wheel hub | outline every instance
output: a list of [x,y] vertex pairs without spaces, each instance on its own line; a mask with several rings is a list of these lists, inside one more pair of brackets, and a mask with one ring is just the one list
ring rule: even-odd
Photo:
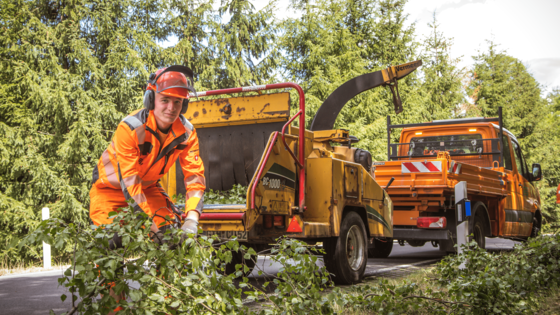
[[347,242],[346,247],[347,251],[346,255],[348,260],[349,266],[355,271],[359,270],[362,265],[364,261],[365,245],[364,238],[358,226],[354,225],[349,230],[347,236]]

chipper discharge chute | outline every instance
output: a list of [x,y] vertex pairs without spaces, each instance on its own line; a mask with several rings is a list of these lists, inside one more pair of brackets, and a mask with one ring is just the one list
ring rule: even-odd
[[[347,284],[360,282],[365,271],[368,255],[387,256],[392,247],[392,204],[390,198],[375,181],[371,172],[371,155],[366,151],[352,146],[358,139],[350,135],[347,130],[333,128],[336,117],[346,102],[359,93],[380,86],[390,86],[394,96],[395,110],[402,110],[396,82],[422,64],[418,61],[411,63],[392,67],[352,79],[333,92],[318,111],[309,131],[290,125],[297,118],[300,126],[305,126],[305,100],[303,90],[295,83],[284,83],[210,91],[197,93],[203,100],[191,102],[185,116],[195,127],[199,136],[200,155],[204,163],[207,188],[218,191],[231,189],[234,184],[248,185],[246,204],[205,204],[200,220],[200,225],[206,235],[217,235],[224,240],[234,236],[240,242],[259,251],[269,247],[281,235],[304,240],[310,244],[323,243],[325,264],[337,283]],[[170,176],[163,183],[170,195],[185,194],[184,181],[179,171],[176,176]],[[299,109],[290,119],[290,96],[288,92],[270,93],[270,90],[293,88],[298,92]],[[243,256],[234,257],[234,263],[242,262]],[[258,95],[243,95],[243,93],[256,91]],[[245,261],[245,265],[252,266],[255,262]],[[223,94],[221,98],[210,97]]]

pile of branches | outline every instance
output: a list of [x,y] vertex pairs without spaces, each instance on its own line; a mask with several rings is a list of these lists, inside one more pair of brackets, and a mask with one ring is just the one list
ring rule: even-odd
[[[477,248],[474,242],[468,245],[462,255],[449,255],[433,269],[431,278],[416,283],[404,280],[396,285],[384,280],[344,288],[334,287],[330,274],[318,262],[323,250],[307,246],[301,241],[281,237],[272,248],[260,253],[240,244],[234,239],[223,242],[216,237],[201,236],[194,238],[177,228],[169,228],[163,236],[163,245],[151,240],[149,228],[151,224],[148,216],[135,214],[130,208],[114,214],[114,223],[98,227],[93,226],[83,227],[57,219],[44,220],[38,228],[21,242],[19,246],[38,244],[44,241],[59,249],[73,243],[72,265],[58,281],[70,291],[73,308],[70,313],[105,314],[120,306],[123,310],[118,314],[326,314],[363,312],[381,314],[533,314],[539,307],[539,299],[549,288],[558,286],[560,277],[560,236],[541,236],[516,246],[512,252],[493,254]],[[255,264],[259,254],[269,254],[270,262],[280,264],[279,273],[271,275]],[[252,266],[268,280],[262,285],[257,285],[248,278]],[[110,243],[116,232],[122,239],[123,248],[112,249]],[[113,297],[122,293],[129,298],[118,301]],[[134,281],[140,285],[137,290],[131,286]],[[257,301],[258,307],[249,307],[252,301]],[[463,263],[467,264],[465,270],[458,267]]]

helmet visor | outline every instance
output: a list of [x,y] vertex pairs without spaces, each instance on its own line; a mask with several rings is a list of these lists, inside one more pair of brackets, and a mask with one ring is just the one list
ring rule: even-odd
[[155,85],[156,87],[156,93],[160,93],[171,96],[183,98],[189,98],[189,90],[188,83],[187,79],[184,74],[177,72],[170,71],[162,74],[158,79]]

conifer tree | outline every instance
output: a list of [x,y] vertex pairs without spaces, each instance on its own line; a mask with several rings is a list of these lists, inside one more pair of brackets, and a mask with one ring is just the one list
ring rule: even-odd
[[[265,68],[260,62],[272,48],[271,7],[258,13],[247,1],[228,1],[221,6],[231,14],[231,19],[219,20],[224,11],[214,10],[214,0],[199,0],[165,3],[148,0],[101,0],[53,1],[7,0],[2,2],[0,17],[0,159],[0,260],[13,261],[40,256],[36,249],[28,248],[19,254],[11,245],[38,225],[42,207],[50,207],[52,216],[83,225],[88,224],[89,193],[93,168],[110,141],[117,124],[132,110],[141,108],[146,79],[157,68],[174,64],[183,64],[193,68],[203,89],[257,82],[268,79],[275,69]],[[178,43],[165,49],[160,45],[177,37]]]
[[351,33],[346,25],[340,22],[346,17],[346,13],[343,2],[326,0],[311,4],[298,4],[305,14],[300,18],[290,18],[283,22],[283,36],[281,44],[284,51],[284,58],[282,64],[285,74],[285,80],[294,81],[300,84],[306,93],[306,117],[309,124],[318,108],[330,93],[344,82],[359,75],[365,73],[365,64],[361,57],[363,49],[357,45],[357,36]]
[[547,98],[552,108],[552,110],[558,114],[559,111],[560,113],[560,88],[556,87],[557,88],[553,89],[551,93],[550,92]]
[[275,6],[273,1],[258,12],[248,0],[227,0],[221,1],[217,11],[213,11],[215,0],[184,2],[178,1],[172,5],[178,13],[172,20],[171,25],[178,25],[172,29],[173,35],[178,38],[178,44],[165,50],[165,62],[185,64],[194,70],[197,87],[202,90],[210,90],[222,88],[260,84],[264,82],[269,82],[276,69],[277,56],[275,52],[274,44],[276,24],[273,19],[273,10]]
[[[301,84],[306,92],[308,124],[320,105],[335,89],[348,80],[363,74],[383,69],[390,65],[395,65],[415,60],[415,51],[417,44],[413,36],[415,26],[405,27],[406,15],[403,10],[406,0],[348,0],[344,1],[322,0],[311,3],[304,1],[293,1],[295,10],[300,10],[303,14],[301,19],[288,19],[284,24],[284,34],[282,43],[286,56],[282,64],[288,80],[293,80]],[[386,115],[390,114],[394,115],[391,92],[383,87],[362,93],[353,99],[343,108],[334,127],[350,129],[351,133],[362,140],[356,146],[369,150],[376,160],[386,160]],[[422,97],[419,93],[417,75],[414,73],[398,83],[405,110],[394,119],[398,122],[409,121],[418,121]]]
[[520,139],[531,140],[538,122],[542,120],[546,113],[543,111],[545,103],[541,95],[540,86],[520,61],[513,57],[508,55],[503,51],[499,51],[495,43],[489,42],[489,50],[474,57],[475,64],[471,74],[472,79],[468,86],[467,91],[474,100],[476,115],[486,117],[497,116],[498,107],[503,107],[505,126]]
[[553,139],[558,139],[557,127],[559,120],[553,113],[552,105],[547,103],[541,96],[541,87],[538,83],[519,60],[497,49],[496,44],[490,41],[488,50],[474,57],[475,64],[471,72],[471,80],[467,88],[468,93],[474,101],[474,106],[470,107],[469,115],[483,117],[498,117],[498,107],[502,107],[504,127],[511,131],[519,140],[523,155],[527,162],[529,168],[532,163],[541,163],[544,179],[536,184],[541,193],[543,214],[549,222],[557,219],[557,207],[554,202],[556,186],[560,178],[559,173],[555,171],[560,151],[560,145]]
[[557,223],[560,218],[560,206],[556,205],[556,200],[557,188],[560,183],[560,171],[557,166],[560,165],[560,130],[557,125],[560,125],[560,91],[555,89],[547,96],[545,109],[536,109],[545,111],[545,115],[544,119],[538,122],[535,131],[534,141],[530,142],[525,141],[525,146],[530,147],[522,153],[526,154],[526,151],[530,151],[527,163],[529,168],[534,163],[540,163],[543,171],[543,180],[538,182],[538,186],[542,201],[542,207],[547,223]]
[[220,83],[219,88],[260,84],[267,82],[271,77],[276,65],[273,48],[276,24],[272,21],[274,4],[270,4],[261,10],[256,12],[253,5],[247,0],[223,0],[219,12],[222,19],[227,15],[230,19],[222,25],[214,27],[215,36],[209,39],[213,44],[214,53],[218,56],[216,66],[214,76]]
[[453,115],[465,101],[463,86],[463,82],[465,75],[464,70],[457,67],[461,58],[451,59],[450,52],[453,43],[451,39],[445,37],[443,33],[439,30],[439,25],[434,11],[432,23],[428,23],[431,30],[431,34],[423,41],[421,58],[423,62],[421,70],[423,74],[421,93],[426,96],[422,121],[430,121],[438,119],[446,119],[453,116]]

